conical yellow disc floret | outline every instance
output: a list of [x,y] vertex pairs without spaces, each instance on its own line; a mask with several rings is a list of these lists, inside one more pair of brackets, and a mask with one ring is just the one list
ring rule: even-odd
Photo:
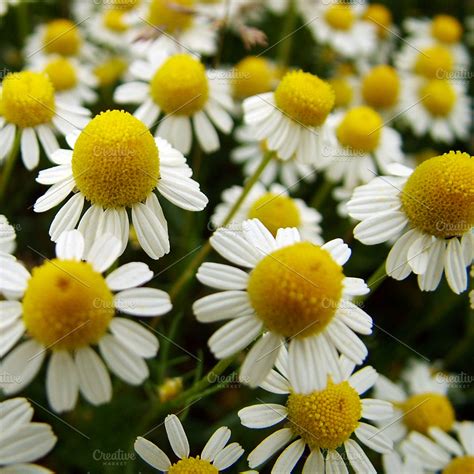
[[258,218],[274,236],[280,228],[294,227],[298,227],[301,222],[300,212],[294,200],[288,196],[268,192],[262,196],[253,203],[249,212],[248,218]]
[[342,293],[342,282],[344,277],[341,266],[335,262],[329,253],[320,247],[307,242],[301,242],[275,251],[264,257],[256,266],[250,274],[248,286],[248,292],[251,303],[257,315],[264,323],[267,329],[286,337],[306,337],[322,331],[332,319],[338,307]]
[[449,115],[455,104],[457,97],[456,92],[452,85],[446,80],[441,80],[433,79],[421,86],[419,93],[420,98],[424,107],[434,116],[443,117]]
[[72,21],[65,19],[58,19],[50,21],[46,26],[43,39],[44,51],[50,54],[58,54],[64,56],[68,56],[77,55],[82,44],[82,40],[79,29]]
[[400,88],[400,80],[396,71],[393,67],[386,65],[381,65],[373,68],[368,74],[364,76],[362,83],[362,95],[365,102],[370,106],[377,109],[380,108],[388,108],[394,106],[398,100]]
[[60,92],[63,91],[70,90],[76,87],[77,83],[77,75],[76,70],[72,63],[67,59],[62,57],[60,58],[54,59],[47,64],[44,71],[50,79],[53,85],[55,90]]
[[193,21],[193,16],[186,9],[192,9],[195,3],[195,0],[174,0],[171,2],[168,0],[152,0],[149,11],[149,22],[172,33],[185,30],[191,26]]
[[275,92],[275,101],[278,108],[286,115],[302,125],[309,126],[318,126],[323,124],[327,116],[334,106],[335,100],[335,95],[333,90],[329,84],[312,74],[300,70],[290,72],[285,75],[278,86]]
[[419,165],[408,179],[404,187],[401,197],[403,208],[413,226],[422,232],[442,238],[460,236],[469,230],[474,224],[474,159],[465,153],[451,151],[446,154],[428,159]]
[[325,18],[328,24],[333,28],[339,30],[349,30],[352,26],[355,20],[355,15],[350,5],[341,2],[341,3],[331,5],[326,11]]
[[201,62],[188,54],[178,54],[167,59],[164,63],[157,71],[151,81],[151,95],[154,100],[164,112],[168,114],[185,115],[189,116],[199,111],[203,108],[207,101],[209,93],[209,86],[205,68]]
[[426,48],[419,53],[415,65],[415,72],[429,79],[444,79],[449,73],[453,71],[455,62],[451,51],[442,45],[434,45],[434,46]]
[[329,381],[327,388],[305,395],[294,393],[290,394],[287,403],[289,425],[296,435],[301,437],[312,449],[335,449],[347,441],[358,426],[362,411],[362,406],[359,395],[346,381],[336,384]]
[[401,404],[404,413],[403,418],[404,423],[410,430],[414,430],[426,434],[429,427],[437,427],[445,431],[450,431],[455,420],[455,415],[454,410],[449,400],[446,396],[436,393],[424,393],[411,396],[411,397]]
[[188,457],[190,458],[185,458],[172,465],[167,472],[170,474],[218,474],[218,469],[211,464],[208,460],[202,459],[198,457]]
[[389,9],[384,5],[377,3],[370,3],[367,7],[362,18],[374,24],[377,31],[377,33],[380,38],[385,38],[390,32],[391,34],[390,28],[392,24],[392,15]]
[[101,113],[94,118],[85,128],[79,136],[74,147],[72,162],[72,170],[76,185],[79,190],[89,201],[107,208],[125,207],[144,201],[157,185],[159,177],[159,154],[155,141],[148,129],[141,121],[124,111],[113,110]]
[[268,60],[264,58],[255,56],[247,56],[235,65],[234,71],[234,76],[231,81],[235,98],[242,99],[272,90],[272,84],[275,74],[272,66]]
[[115,312],[113,296],[102,275],[96,272],[89,263],[54,259],[33,270],[23,300],[23,321],[30,336],[46,347],[54,349],[66,349],[70,350],[97,343],[105,333]]
[[52,83],[46,74],[27,71],[23,72],[8,74],[2,84],[3,88],[1,96],[3,115],[7,121],[16,125],[22,128],[33,127],[42,124],[49,123],[55,114],[55,106],[54,89]]
[[438,41],[443,42],[448,44],[452,44],[456,43],[460,41],[462,36],[463,30],[461,23],[455,18],[449,15],[445,15],[441,14],[434,17],[432,24],[432,34]]
[[462,456],[454,459],[443,469],[442,474],[465,474],[474,472],[474,456]]

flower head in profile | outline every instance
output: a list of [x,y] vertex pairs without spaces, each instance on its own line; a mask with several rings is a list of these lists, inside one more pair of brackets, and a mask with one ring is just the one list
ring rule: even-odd
[[156,445],[142,437],[138,437],[134,444],[134,448],[141,458],[154,468],[162,472],[173,474],[197,473],[208,474],[216,474],[227,469],[238,461],[244,451],[238,443],[228,443],[232,432],[226,427],[219,428],[210,438],[204,447],[200,455],[190,457],[190,446],[184,429],[177,415],[168,415],[164,422],[169,442],[174,453],[180,459],[173,464],[167,455]]
[[[296,228],[279,229],[275,236],[257,219],[243,221],[241,231],[221,228],[211,237],[211,245],[223,257],[236,266],[214,263],[204,263],[198,270],[197,279],[204,284],[223,291],[203,297],[194,303],[193,310],[199,322],[209,323],[229,319],[231,320],[212,335],[208,343],[213,354],[219,359],[228,357],[252,344],[239,373],[242,382],[254,387],[262,382],[272,368],[283,345],[289,341],[289,379],[293,387],[301,393],[306,393],[310,388],[312,378],[326,373],[336,362],[338,350],[358,364],[362,364],[368,350],[355,333],[370,334],[372,325],[371,317],[350,301],[351,296],[365,294],[369,291],[362,279],[346,277],[341,266],[349,259],[351,251],[341,239],[332,240],[321,246],[302,240]],[[250,269],[249,273],[236,267]]]
[[301,70],[289,71],[282,79],[274,92],[270,92],[257,95],[245,99],[243,103],[244,115],[244,122],[255,129],[255,136],[258,141],[265,141],[268,150],[273,151],[283,160],[288,160],[294,157],[302,163],[318,163],[321,153],[320,129],[325,122],[335,103],[335,94],[332,88],[327,82],[312,74]]
[[[119,255],[122,243],[109,233],[96,240],[88,252],[84,250],[85,242],[79,231],[65,231],[59,238],[56,247],[56,257],[34,268],[31,273],[17,260],[4,259],[0,280],[0,291],[15,292],[19,298],[0,302],[2,313],[2,336],[0,356],[6,355],[1,364],[1,387],[6,395],[20,392],[34,379],[47,355],[50,354],[46,377],[46,390],[50,405],[57,413],[74,409],[80,391],[86,400],[95,405],[109,402],[112,396],[111,380],[105,364],[120,378],[131,385],[140,385],[149,375],[145,360],[154,357],[158,350],[158,339],[140,324],[127,318],[117,316],[117,311],[137,317],[159,316],[171,310],[170,298],[165,292],[152,288],[137,288],[152,279],[153,274],[145,263],[133,262],[120,266],[105,277],[101,274],[109,269]],[[100,358],[92,346],[99,346]]]
[[13,398],[0,402],[0,471],[7,473],[52,473],[52,471],[31,463],[45,456],[56,444],[57,438],[54,434],[49,424],[32,421],[33,409],[30,403],[24,398]]
[[[198,58],[189,54],[179,54],[171,55],[152,52],[147,61],[139,60],[132,64],[131,73],[137,80],[123,84],[116,89],[114,96],[115,101],[119,103],[133,103],[140,104],[134,115],[141,120],[151,129],[159,123],[155,134],[164,138],[183,153],[188,153],[191,148],[193,136],[193,128],[200,145],[205,152],[209,153],[219,149],[220,143],[216,128],[227,134],[232,130],[233,122],[229,112],[234,108],[226,72],[222,71],[207,70]],[[159,115],[164,116],[157,122]]]
[[412,272],[418,275],[419,286],[424,291],[433,291],[438,287],[444,270],[449,285],[456,294],[467,290],[468,277],[466,267],[471,264],[474,254],[474,238],[472,232],[474,221],[474,159],[466,153],[452,151],[443,155],[430,158],[419,165],[414,170],[404,167],[398,167],[394,170],[399,176],[379,176],[367,184],[356,188],[347,206],[349,215],[360,222],[354,229],[354,237],[369,246],[388,241],[395,240],[386,262],[386,270],[388,275],[398,280],[404,279]]
[[28,170],[34,169],[39,164],[40,150],[39,144],[41,144],[49,159],[59,146],[56,136],[57,132],[64,135],[86,126],[90,119],[90,111],[78,105],[72,105],[57,99],[53,83],[46,73],[27,71],[7,74],[0,87],[0,163],[14,148],[16,140],[19,140],[23,163]]
[[[72,150],[60,150],[51,157],[57,166],[40,172],[37,181],[52,187],[36,201],[34,208],[35,212],[45,212],[65,200],[72,191],[73,195],[58,212],[50,227],[50,236],[54,242],[63,231],[71,229],[78,225],[78,229],[83,233],[88,251],[96,237],[108,231],[122,241],[122,253],[128,243],[129,227],[127,208],[131,208],[132,221],[142,248],[152,259],[158,259],[170,251],[167,223],[155,192],[155,188],[165,198],[181,208],[192,211],[202,210],[207,205],[207,198],[199,189],[199,184],[191,178],[192,172],[182,154],[170,146],[166,140],[153,137],[146,126],[141,121],[124,111],[112,110],[97,115],[80,134],[66,137]],[[92,204],[82,217],[80,217],[86,201]]]
[[[285,404],[271,403],[258,404],[241,409],[238,414],[244,426],[255,429],[269,428],[285,421],[285,426],[277,429],[267,437],[249,454],[248,459],[251,468],[255,468],[267,461],[281,449],[285,448],[273,465],[272,473],[291,473],[307,448],[309,453],[304,464],[303,473],[322,473],[347,472],[345,458],[357,473],[376,473],[375,469],[365,452],[361,444],[380,453],[389,453],[392,449],[392,443],[381,430],[362,420],[375,421],[386,419],[392,415],[392,406],[389,402],[360,396],[372,387],[377,378],[377,372],[369,365],[353,373],[355,365],[346,358],[342,356],[331,369],[332,373],[327,377],[313,379],[308,391],[301,392],[291,384],[289,378],[290,362],[285,349],[280,352],[277,364],[277,370],[273,369],[261,387],[271,393],[286,396]],[[345,452],[344,459],[340,453],[343,448]]]

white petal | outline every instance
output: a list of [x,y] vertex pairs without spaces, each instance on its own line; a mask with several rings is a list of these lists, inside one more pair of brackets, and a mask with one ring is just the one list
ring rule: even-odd
[[49,126],[45,125],[40,125],[36,127],[36,131],[38,134],[39,139],[49,159],[53,159],[52,158],[53,153],[59,149],[59,145],[57,140],[53,132]]
[[78,378],[75,364],[70,354],[65,350],[56,350],[52,352],[47,371],[46,387],[49,403],[53,410],[59,413],[73,409],[77,401],[78,391]]
[[276,243],[275,239],[268,229],[257,219],[251,219],[243,222],[242,226],[245,238],[250,243],[255,247],[262,257],[266,255],[276,249]]
[[362,417],[369,420],[384,420],[393,417],[393,407],[392,403],[382,400],[366,398],[362,400]]
[[302,474],[306,474],[325,473],[325,464],[324,459],[319,449],[311,452],[308,457],[304,465],[303,469]]
[[213,465],[217,468],[220,472],[226,469],[232,465],[243,455],[244,451],[242,447],[237,443],[231,443],[216,455]]
[[137,262],[131,262],[121,266],[109,274],[106,278],[106,282],[110,289],[114,291],[118,291],[136,287],[141,285],[147,282],[153,278],[153,273],[145,263]]
[[387,274],[393,278],[399,280],[405,279],[411,272],[411,267],[408,261],[408,250],[419,234],[416,230],[410,230],[398,238],[387,256],[386,267]]
[[9,325],[2,324],[0,327],[0,357],[3,357],[19,340],[25,332],[26,328],[22,320],[13,320]]
[[155,356],[158,351],[158,340],[154,335],[140,324],[124,318],[116,317],[111,320],[110,329],[113,335],[125,346],[138,356],[145,358],[150,358]]
[[354,332],[345,325],[342,321],[335,317],[327,327],[326,330],[332,341],[339,351],[351,359],[357,364],[361,364],[368,354],[368,350],[361,340],[356,336]]
[[381,429],[365,423],[360,422],[358,428],[354,431],[358,439],[367,446],[377,452],[382,453],[387,453],[391,452],[393,448],[393,444],[391,440],[387,438]]
[[381,243],[397,236],[404,228],[407,222],[407,217],[403,212],[395,211],[396,212],[387,213],[382,215],[380,214],[373,216],[359,223],[354,229],[354,237],[366,245],[372,245]]
[[344,243],[342,239],[335,239],[326,243],[321,247],[329,252],[333,258],[339,265],[343,265],[347,262],[351,255],[351,251],[347,244]]
[[376,474],[376,470],[367,456],[363,450],[358,443],[351,439],[348,439],[344,444],[346,451],[348,459],[356,474]]
[[245,239],[235,232],[225,229],[219,229],[213,235],[210,240],[212,246],[221,256],[233,263],[240,266],[251,268],[260,260],[261,256],[255,247],[246,241]]
[[169,295],[165,292],[161,290],[153,288],[134,288],[118,292],[115,297],[115,306],[121,311],[127,314],[138,316],[159,316],[170,311],[172,307]]
[[231,435],[230,429],[224,426],[216,430],[205,445],[201,454],[201,458],[212,462],[216,456],[225,446],[229,440]]
[[215,293],[204,297],[196,301],[193,305],[193,311],[198,321],[205,323],[228,319],[232,319],[237,317],[253,313],[249,300],[248,295],[246,291],[238,291],[234,290]]
[[200,267],[197,273],[196,278],[202,283],[213,288],[224,290],[242,290],[246,289],[248,280],[248,274],[240,269],[227,265],[209,262],[205,262]]
[[1,264],[3,268],[0,274],[0,290],[5,291],[11,291],[16,293],[18,292],[22,294],[26,289],[27,283],[30,277],[30,275],[23,265],[12,259],[2,258]]
[[165,427],[170,444],[174,452],[180,459],[188,457],[190,452],[189,443],[183,427],[179,419],[176,415],[168,415],[165,419]]
[[102,360],[93,349],[87,346],[77,350],[75,354],[75,362],[77,370],[80,391],[87,400],[94,405],[100,405],[109,402],[112,397],[112,387],[110,377],[106,367]]
[[64,231],[59,237],[56,246],[56,255],[59,259],[68,260],[81,260],[83,256],[84,250],[84,239],[81,233],[77,230]]
[[334,450],[328,450],[326,457],[326,474],[348,474],[348,470],[344,460],[338,452]]
[[33,128],[24,128],[21,135],[21,150],[22,158],[26,168],[29,170],[36,168],[39,162],[39,155],[40,153],[38,141],[35,132]]
[[142,437],[138,437],[134,444],[134,448],[138,455],[146,462],[153,467],[161,471],[167,472],[171,464],[171,463],[167,455],[159,448],[156,445]]
[[363,394],[365,392],[373,386],[377,380],[378,374],[372,366],[366,366],[353,374],[348,380],[350,385],[357,391],[359,395]]
[[259,404],[243,408],[237,413],[243,426],[254,429],[266,428],[274,425],[284,420],[287,415],[287,407],[277,404],[272,404]]
[[280,455],[274,465],[272,471],[274,473],[291,473],[293,469],[303,454],[305,447],[305,442],[301,439],[297,439],[284,450]]
[[262,441],[249,455],[248,458],[249,466],[253,469],[266,461],[275,453],[289,442],[293,436],[293,431],[289,428],[284,428],[273,433]]
[[217,133],[214,127],[204,112],[200,111],[194,115],[193,120],[195,132],[200,144],[202,148],[206,153],[210,153],[215,151],[219,149],[219,138]]
[[104,234],[97,238],[90,249],[87,257],[87,261],[92,264],[93,268],[98,272],[101,273],[107,270],[115,261],[119,257],[121,248],[121,241],[116,237],[110,234]]
[[54,207],[65,199],[73,189],[75,185],[74,178],[72,177],[57,183],[50,187],[47,192],[37,199],[34,205],[34,212],[44,212]]
[[447,245],[445,256],[445,263],[444,263],[447,281],[452,290],[457,294],[459,294],[467,289],[467,273],[465,264],[465,260],[461,244],[458,238],[455,237],[450,239]]

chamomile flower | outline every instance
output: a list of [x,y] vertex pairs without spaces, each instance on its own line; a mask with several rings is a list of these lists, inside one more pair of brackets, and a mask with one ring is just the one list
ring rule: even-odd
[[316,5],[309,2],[304,9],[304,15],[310,30],[317,41],[330,46],[335,51],[343,57],[352,59],[369,56],[376,49],[376,29],[373,23],[365,20],[363,16],[366,9],[365,1],[361,1],[354,3],[329,1],[331,2],[320,2]]
[[394,383],[384,376],[380,375],[375,385],[375,397],[393,403],[394,407],[393,417],[386,420],[380,425],[386,435],[395,442],[405,439],[412,430],[425,434],[429,432],[430,428],[434,427],[448,433],[455,423],[455,414],[454,409],[447,395],[449,387],[448,379],[428,364],[420,361],[413,361],[408,369],[402,373],[402,383]]
[[[144,263],[133,262],[120,266],[106,277],[102,275],[120,255],[121,242],[109,233],[96,240],[87,255],[84,250],[84,239],[78,230],[62,233],[56,246],[56,257],[34,268],[31,273],[16,260],[4,261],[4,269],[0,278],[0,289],[21,293],[20,301],[0,301],[3,316],[0,355],[6,355],[1,364],[1,386],[6,396],[21,391],[34,379],[49,352],[50,356],[46,376],[46,390],[50,405],[58,413],[75,408],[79,390],[86,400],[95,405],[109,402],[112,396],[111,379],[102,358],[112,372],[128,384],[139,385],[148,377],[149,373],[145,360],[156,356],[159,341],[152,333],[136,322],[116,315],[116,310],[134,316],[157,316],[167,313],[171,308],[170,298],[165,292],[152,288],[136,288],[152,278],[153,274]],[[102,359],[92,347],[98,345]],[[16,345],[23,335],[25,340]]]
[[138,61],[131,66],[131,72],[138,80],[123,84],[116,89],[114,96],[115,101],[119,103],[135,103],[140,105],[134,114],[148,126],[153,129],[159,116],[163,115],[156,130],[156,134],[166,139],[184,154],[190,151],[193,139],[193,128],[200,145],[205,152],[209,153],[217,150],[220,145],[216,127],[224,133],[230,133],[233,126],[233,121],[229,113],[233,108],[228,80],[219,71],[207,70],[200,60],[190,54],[178,54],[170,56],[163,54],[150,54],[147,61]]
[[239,416],[243,425],[250,428],[257,429],[272,427],[282,422],[286,423],[262,441],[248,456],[249,466],[255,468],[267,461],[282,448],[286,447],[277,459],[272,469],[272,473],[291,473],[308,447],[309,451],[302,473],[321,473],[348,472],[340,451],[344,448],[345,458],[357,473],[376,473],[375,469],[359,442],[371,449],[385,454],[392,450],[392,443],[381,430],[362,420],[377,421],[391,417],[393,410],[390,402],[369,398],[364,398],[360,396],[372,387],[377,378],[377,372],[369,365],[354,373],[355,364],[342,357],[333,368],[333,373],[327,377],[324,371],[313,371],[307,367],[307,390],[302,391],[291,383],[289,375],[291,364],[286,350],[282,350],[277,365],[278,371],[273,369],[261,387],[274,394],[286,396],[286,404],[271,403],[249,406],[239,411]]
[[[192,172],[183,156],[163,139],[153,137],[145,124],[125,111],[113,110],[98,114],[79,135],[71,135],[66,138],[72,150],[60,150],[51,157],[57,166],[40,172],[37,181],[42,184],[51,185],[47,192],[36,201],[33,209],[37,212],[45,212],[65,200],[71,192],[75,193],[58,212],[50,227],[50,236],[54,242],[63,231],[71,229],[78,225],[78,229],[83,233],[88,250],[96,237],[107,231],[122,241],[122,253],[128,243],[129,223],[127,208],[131,208],[132,222],[136,230],[139,242],[147,254],[156,260],[170,251],[167,223],[155,192],[155,188],[165,198],[181,208],[192,211],[202,210],[207,205],[207,198],[199,189],[199,184],[191,178]],[[81,218],[81,213],[87,200],[92,205]]]
[[240,377],[243,382],[254,387],[261,383],[273,366],[282,346],[289,340],[289,379],[296,390],[306,391],[310,373],[327,370],[335,364],[338,350],[360,365],[367,354],[367,349],[355,333],[371,334],[372,319],[349,300],[353,295],[366,294],[369,290],[362,279],[345,277],[341,266],[349,259],[351,249],[338,238],[320,246],[303,241],[295,228],[279,229],[275,238],[257,218],[242,222],[242,230],[235,231],[225,228],[218,229],[211,238],[211,245],[223,257],[235,265],[250,269],[249,273],[233,266],[206,262],[198,269],[197,278],[203,284],[224,291],[201,298],[194,303],[193,310],[199,322],[208,323],[232,319],[209,338],[208,344],[215,357],[219,359],[231,356],[255,342],[246,357],[241,368]]
[[[279,228],[296,228],[303,240],[319,244],[324,243],[321,234],[322,230],[319,224],[323,218],[315,209],[308,207],[303,200],[290,197],[287,188],[277,184],[272,184],[268,189],[260,183],[256,183],[251,190],[230,223],[226,227],[237,230],[246,219],[258,219],[275,237]],[[222,202],[216,208],[211,220],[212,224],[216,227],[221,226],[232,208],[241,195],[243,190],[241,186],[234,186],[222,192]]]
[[[316,172],[314,168],[307,164],[301,163],[293,158],[286,160],[280,159],[277,154],[273,154],[272,158],[263,171],[260,178],[261,182],[267,186],[277,181],[279,181],[289,189],[296,190],[301,183],[314,181],[316,177]],[[252,176],[264,158],[264,154],[269,151],[265,141],[260,141],[255,138],[255,130],[247,124],[237,128],[235,132],[235,137],[241,144],[232,150],[230,155],[232,160],[238,164],[243,164],[243,172],[246,177]]]
[[10,224],[5,216],[0,214],[0,256],[8,255],[12,254],[15,249],[16,241],[16,232],[14,227]]
[[468,281],[466,267],[471,264],[474,254],[474,238],[472,232],[474,221],[474,159],[465,153],[451,151],[443,155],[428,159],[413,170],[403,167],[399,171],[400,176],[379,176],[367,184],[356,188],[348,206],[349,215],[360,222],[354,229],[354,237],[368,246],[394,240],[395,242],[387,258],[386,269],[388,275],[398,280],[404,279],[412,272],[417,273],[419,287],[424,291],[434,291],[438,286],[444,270],[449,285],[456,294],[466,290]]
[[474,422],[470,421],[457,422],[454,426],[454,436],[449,435],[438,429],[431,429],[429,433],[429,437],[415,432],[410,434],[406,443],[406,449],[421,465],[426,472],[437,471],[441,471],[445,474],[465,474],[474,472]]
[[81,104],[88,103],[94,103],[97,99],[97,95],[94,89],[98,86],[98,81],[93,72],[93,69],[84,63],[77,60],[77,58],[71,58],[55,55],[49,56],[40,56],[32,61],[30,66],[32,70],[45,73],[49,78],[54,87],[56,99],[63,103]]
[[227,469],[238,461],[244,451],[240,445],[235,442],[227,444],[232,432],[225,426],[216,430],[204,447],[200,455],[190,457],[190,445],[180,419],[175,415],[168,415],[164,422],[168,440],[175,455],[180,459],[173,464],[167,455],[156,445],[142,437],[137,438],[134,445],[134,449],[141,458],[151,466],[159,471],[172,474],[189,473],[216,474]]
[[431,43],[442,45],[450,50],[460,63],[467,67],[469,64],[469,53],[466,47],[462,42],[463,28],[461,23],[454,16],[443,14],[439,14],[431,19],[423,18],[409,18],[405,20],[404,27],[409,33],[408,41],[417,48],[424,45]]
[[[131,47],[135,53],[141,56],[146,55],[151,50],[177,53],[190,52],[207,55],[213,55],[217,49],[217,32],[211,18],[199,13],[198,2],[197,0],[157,0],[148,0],[139,7],[136,13],[131,15],[129,20],[135,26],[138,38]],[[150,35],[156,38],[147,38],[147,29]]]
[[378,169],[386,173],[390,164],[403,162],[402,139],[398,132],[394,129],[384,124],[382,116],[369,106],[360,106],[352,108],[345,112],[340,110],[329,117],[326,124],[327,130],[323,152],[324,159],[321,163],[321,167],[325,168],[326,176],[332,181],[337,183],[342,182],[343,188],[352,189],[359,184],[369,182],[376,174]]
[[329,84],[312,74],[299,70],[289,72],[283,77],[275,91],[258,95],[248,98],[243,102],[244,116],[244,122],[255,129],[255,135],[258,140],[265,140],[268,149],[277,153],[280,158],[287,160],[294,156],[298,161],[305,163],[317,163],[320,157],[321,147],[319,132],[335,102],[335,93]]
[[232,75],[232,79],[231,83],[233,96],[238,100],[242,100],[249,97],[271,91],[276,86],[277,70],[274,64],[267,58],[260,56],[246,56],[233,67],[231,71]]
[[26,398],[11,398],[0,403],[0,471],[5,473],[18,474],[24,473],[35,474],[42,474],[53,473],[48,469],[30,463],[43,457],[50,452],[56,443],[57,439],[52,430],[50,425],[32,421],[33,408]]
[[21,154],[24,165],[29,170],[33,169],[38,165],[40,152],[38,139],[49,158],[59,147],[55,134],[56,130],[64,135],[78,129],[82,129],[90,120],[90,111],[80,106],[63,103],[56,99],[53,84],[46,74],[27,71],[16,73],[11,73],[6,76],[1,85],[0,94],[0,162],[13,150],[16,138],[20,140]]
[[466,84],[461,81],[451,81],[444,79],[433,79],[427,80],[414,76],[409,76],[403,82],[400,107],[403,112],[400,118],[409,125],[417,136],[423,136],[429,134],[434,141],[438,142],[451,143],[458,139],[464,140],[468,138],[472,119],[471,114],[471,100],[466,91]]

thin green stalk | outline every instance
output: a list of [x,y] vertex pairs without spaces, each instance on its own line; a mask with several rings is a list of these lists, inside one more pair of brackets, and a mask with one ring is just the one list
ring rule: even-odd
[[16,11],[17,23],[19,39],[19,45],[23,47],[25,40],[28,35],[29,31],[29,23],[28,8],[27,1],[21,0],[16,7]]
[[[175,300],[187,283],[194,275],[197,268],[211,251],[211,246],[208,240],[195,256],[169,291],[169,294],[172,300]],[[264,156],[259,166],[254,173],[246,182],[239,198],[233,205],[225,219],[222,225],[225,226],[229,224],[239,209],[241,205],[254,185],[258,180],[266,167],[273,157],[274,152],[267,152]]]
[[172,320],[168,333],[161,343],[160,352],[159,364],[157,370],[157,378],[158,384],[163,383],[166,373],[167,366],[169,355],[171,342],[174,338],[183,315],[183,312],[179,312]]
[[316,209],[320,208],[332,189],[334,184],[329,180],[325,180],[317,189],[312,199],[311,198],[310,206]]
[[296,23],[297,21],[297,12],[295,2],[295,0],[290,0],[288,5],[288,9],[285,16],[285,21],[283,27],[281,36],[282,40],[279,45],[277,56],[277,60],[280,65],[284,67],[288,66],[292,47]]
[[11,151],[6,161],[1,175],[0,182],[0,203],[3,203],[3,200],[6,193],[11,174],[14,168],[17,158],[19,154],[20,142],[21,132],[18,128]]

